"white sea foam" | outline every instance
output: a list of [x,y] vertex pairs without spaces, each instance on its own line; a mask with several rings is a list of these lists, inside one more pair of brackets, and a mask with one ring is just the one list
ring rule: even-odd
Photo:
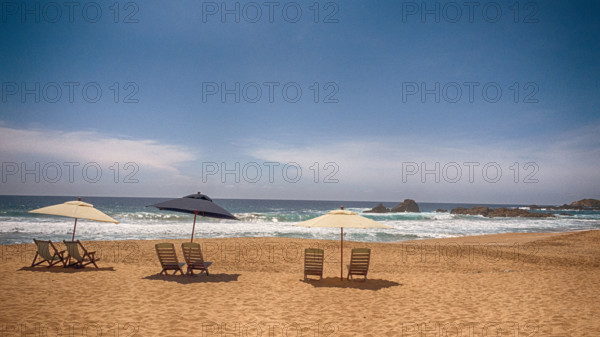
[[[600,229],[600,212],[570,212],[571,216],[558,215],[554,218],[493,218],[426,211],[419,213],[363,213],[368,209],[359,205],[345,208],[390,226],[392,229],[344,229],[345,239],[369,242],[384,242],[426,238],[442,238],[458,236],[516,232],[567,231],[590,229]],[[247,237],[253,236],[274,237],[316,238],[339,240],[340,230],[336,228],[310,228],[293,226],[293,224],[321,215],[336,207],[337,202],[303,201],[272,201],[236,200],[225,206],[233,211],[240,221],[214,219],[201,217],[197,218],[195,238]],[[144,207],[152,202],[145,200],[109,198],[104,206],[99,202],[97,207],[121,222],[117,224],[78,220],[76,238],[84,240],[165,239],[191,237],[193,214],[162,211]],[[24,206],[6,206],[0,218],[0,244],[31,242],[33,238],[55,240],[59,241],[72,238],[73,219],[51,216],[29,215],[26,210],[57,202],[36,199]],[[428,209],[440,208],[435,205]]]
[[[379,220],[393,229],[344,229],[346,240],[373,241],[396,241],[408,238],[438,238],[511,232],[527,232],[562,231],[600,228],[600,220],[582,217],[560,217],[552,219],[490,218],[466,216],[457,216],[445,213],[422,214],[422,219],[390,220]],[[339,239],[339,228],[310,228],[293,226],[294,222],[281,222],[268,216],[258,217],[244,221],[227,221],[203,220],[197,221],[195,237],[209,238],[258,236],[273,237],[285,236],[298,237],[317,237],[325,239]],[[193,221],[174,221],[166,219],[161,221],[150,221],[144,220],[126,220],[118,224],[79,220],[77,224],[76,237],[85,240],[146,239],[169,238],[185,238],[191,235]],[[54,240],[70,239],[73,228],[73,221],[66,218],[28,218],[10,217],[0,222],[0,237],[11,241],[30,242],[32,238],[50,238]]]

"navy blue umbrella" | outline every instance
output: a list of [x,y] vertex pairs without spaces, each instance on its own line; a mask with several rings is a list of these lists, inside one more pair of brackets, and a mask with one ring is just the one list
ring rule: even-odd
[[193,241],[196,219],[197,215],[214,218],[238,220],[236,217],[226,210],[213,202],[211,198],[199,192],[197,194],[193,194],[180,198],[174,199],[148,206],[146,207],[155,207],[161,210],[166,210],[194,214],[194,221],[191,239],[192,243]]

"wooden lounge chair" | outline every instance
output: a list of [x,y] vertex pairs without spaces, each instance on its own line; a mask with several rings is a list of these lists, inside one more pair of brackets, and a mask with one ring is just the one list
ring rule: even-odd
[[[59,251],[53,244],[50,240],[46,241],[33,239],[37,247],[36,253],[32,262],[31,267],[33,267],[45,262],[49,263],[48,264],[48,268],[61,262],[65,267],[65,261],[63,255],[65,251]],[[36,263],[37,257],[40,257],[41,261]],[[50,249],[51,247],[54,253],[50,253]]]
[[[70,267],[74,266],[77,268],[83,268],[87,265],[92,264],[98,269],[96,262],[101,259],[95,257],[95,251],[91,252],[87,251],[80,241],[76,240],[77,241],[63,241],[67,248],[68,256],[66,260],[66,266]],[[84,255],[80,254],[79,248],[80,248]],[[72,259],[75,262],[71,262]]]
[[304,270],[304,279],[307,280],[307,275],[314,275],[319,276],[322,280],[323,269],[324,253],[324,249],[307,248],[309,249],[305,249]]
[[169,269],[174,271],[172,275],[175,275],[179,271],[183,276],[183,272],[181,268],[185,263],[179,263],[175,250],[174,244],[170,243],[157,243],[155,247],[162,269],[160,274],[170,275],[168,273]]
[[200,274],[206,272],[207,277],[209,274],[208,268],[213,262],[204,262],[202,254],[200,244],[196,243],[187,242],[182,244],[182,249],[185,260],[187,265],[187,269],[186,274],[194,275],[193,269],[200,270]]
[[357,248],[353,249],[352,248],[350,265],[348,265],[348,277],[349,281],[353,275],[360,275],[364,276],[364,281],[366,281],[369,266],[371,249],[366,248]]

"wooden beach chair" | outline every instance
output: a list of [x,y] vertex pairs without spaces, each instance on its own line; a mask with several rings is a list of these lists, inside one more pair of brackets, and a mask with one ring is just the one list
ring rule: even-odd
[[360,275],[364,276],[364,281],[366,281],[369,266],[371,249],[366,248],[356,248],[351,250],[351,258],[350,265],[347,266],[348,270],[348,276],[349,281],[353,275]]
[[307,275],[312,275],[319,276],[322,280],[323,269],[324,253],[323,249],[308,248],[305,249],[304,270],[304,279],[307,280]]
[[[46,241],[33,239],[37,247],[36,253],[32,262],[31,267],[33,267],[45,262],[49,263],[48,264],[48,268],[61,262],[65,267],[65,261],[63,255],[65,251],[59,251],[50,240]],[[41,261],[35,263],[39,256]],[[49,252],[52,247],[53,253]]]
[[209,274],[208,268],[213,262],[205,262],[201,251],[200,244],[196,243],[186,242],[181,245],[185,261],[186,261],[187,267],[186,275],[194,275],[193,269],[200,270],[200,274],[206,272],[207,277]]
[[179,263],[175,250],[174,244],[170,243],[159,243],[155,245],[156,252],[162,268],[160,274],[169,275],[168,273],[169,269],[174,271],[172,275],[174,275],[179,271],[183,276],[183,272],[181,268],[185,263]]
[[[98,269],[96,262],[101,259],[95,257],[95,251],[91,252],[87,251],[80,241],[76,240],[77,241],[63,241],[67,248],[68,255],[66,259],[66,266],[70,267],[74,266],[77,268],[83,268],[87,265],[92,264]],[[83,254],[80,254],[80,247]],[[73,262],[70,261],[73,260]]]

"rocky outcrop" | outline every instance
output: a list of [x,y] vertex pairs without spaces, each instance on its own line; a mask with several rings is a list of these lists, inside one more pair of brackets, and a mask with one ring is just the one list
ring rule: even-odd
[[555,215],[551,213],[535,213],[522,209],[499,208],[493,210],[486,215],[488,217],[518,217],[537,218],[550,217],[554,217]]
[[574,202],[569,205],[570,206],[574,209],[583,209],[596,210],[600,210],[600,200],[596,199],[584,199]]
[[449,211],[445,209],[436,209],[436,212],[439,213],[446,213]]
[[581,199],[581,200],[573,202],[570,204],[564,204],[560,206],[556,206],[552,205],[546,206],[531,205],[528,207],[532,210],[546,209],[547,210],[600,210],[600,200],[596,199]]
[[574,206],[570,204],[564,204],[560,206],[546,206],[545,208],[548,210],[574,210],[572,209],[581,210],[582,208],[583,207],[575,206]]
[[[511,208],[501,208],[495,209],[483,206],[476,206],[469,209],[460,207],[455,208],[450,211],[451,214],[468,215],[479,215],[487,217],[524,217],[533,218],[554,217],[554,213],[543,213],[531,212],[525,209]],[[600,200],[596,199],[584,199],[560,206],[539,206],[535,204],[528,206],[529,210],[539,210],[543,209],[548,210],[600,210]],[[391,209],[389,209],[380,203],[370,210],[365,211],[365,213],[379,213],[412,212],[419,213],[420,209],[417,203],[411,199],[406,199],[402,202]],[[449,212],[444,209],[437,209],[436,212],[441,213]],[[562,215],[572,215],[565,213],[559,213]]]
[[381,203],[379,204],[370,210],[365,211],[365,213],[387,213],[391,210],[381,204]]
[[405,199],[403,202],[397,205],[391,209],[391,212],[420,212],[419,206],[418,205],[414,200],[410,199]]
[[488,213],[492,211],[492,209],[488,207],[478,206],[476,206],[470,209],[459,207],[456,208],[451,210],[450,214],[469,215],[478,215],[487,216]]
[[393,212],[391,213],[402,212],[420,212],[419,206],[414,200],[410,199],[405,199],[403,202],[390,209],[387,208],[381,203],[369,210],[363,212],[367,213],[388,213]]
[[522,209],[504,208],[493,209],[488,207],[480,206],[476,206],[470,209],[459,207],[452,210],[450,214],[473,215],[479,215],[487,217],[529,217],[533,218],[544,217],[554,217],[554,214],[550,213],[535,213],[527,211]]

